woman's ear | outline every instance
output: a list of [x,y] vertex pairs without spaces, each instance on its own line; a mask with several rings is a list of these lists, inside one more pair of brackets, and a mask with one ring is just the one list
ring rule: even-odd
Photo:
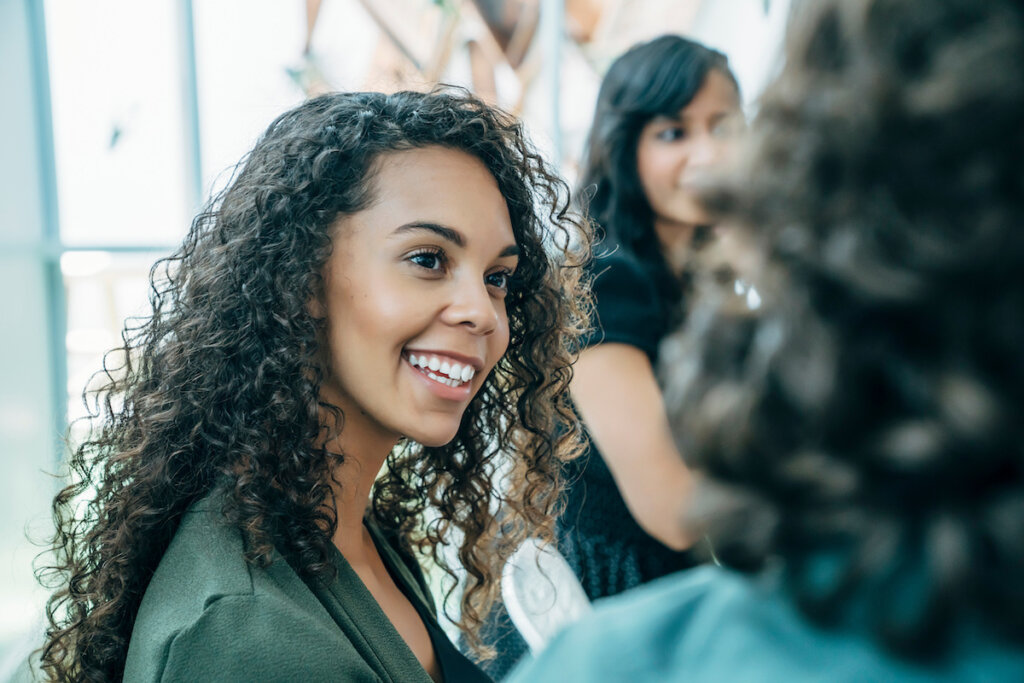
[[323,320],[326,316],[326,311],[323,300],[325,290],[329,286],[330,274],[330,268],[325,266],[318,277],[314,286],[315,291],[306,303],[306,310],[315,320]]
[[320,295],[316,295],[306,302],[306,311],[315,319],[320,320],[325,317],[324,307]]

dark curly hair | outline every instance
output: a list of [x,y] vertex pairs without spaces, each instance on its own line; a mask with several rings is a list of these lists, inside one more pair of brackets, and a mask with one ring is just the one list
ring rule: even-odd
[[818,0],[799,4],[787,37],[785,69],[764,94],[743,170],[706,199],[728,222],[748,227],[766,262],[759,283],[764,304],[745,315],[710,305],[690,315],[690,329],[673,338],[665,353],[666,395],[681,450],[710,476],[698,514],[710,516],[717,557],[726,565],[753,572],[765,560],[781,569],[785,584],[804,613],[820,624],[843,622],[861,608],[874,637],[899,655],[925,659],[943,652],[958,626],[980,622],[1018,645],[1024,642],[1024,254],[1024,6],[1015,0]]
[[655,215],[643,189],[637,166],[637,150],[641,132],[650,121],[659,116],[675,117],[697,95],[711,70],[719,72],[735,86],[739,102],[739,86],[724,54],[678,35],[665,35],[635,45],[613,62],[601,83],[591,127],[585,147],[577,197],[601,228],[607,241],[639,260],[655,274],[659,292],[674,304],[681,298],[678,279],[672,274],[654,230]]
[[[319,96],[276,118],[247,157],[232,184],[195,220],[181,248],[152,268],[151,316],[125,327],[122,348],[104,361],[105,385],[90,406],[91,433],[71,455],[72,483],[54,499],[56,560],[42,573],[58,585],[46,608],[51,625],[41,655],[44,672],[59,680],[119,680],[136,614],[149,580],[190,504],[217,486],[226,490],[226,515],[245,535],[248,562],[265,566],[276,548],[305,576],[330,575],[329,544],[336,523],[328,478],[339,457],[316,445],[326,443],[318,395],[325,374],[317,352],[323,324],[307,310],[307,303],[323,294],[322,270],[331,250],[330,225],[372,202],[375,162],[382,154],[437,145],[466,152],[482,161],[495,178],[507,204],[521,259],[506,302],[510,329],[509,348],[467,408],[454,440],[437,448],[404,443],[392,453],[372,496],[373,515],[408,550],[426,553],[455,575],[437,549],[446,542],[459,542],[458,561],[469,575],[461,606],[461,623],[472,635],[489,606],[504,559],[528,533],[551,537],[560,462],[577,452],[580,431],[566,400],[573,350],[587,321],[579,268],[589,252],[588,226],[568,212],[568,189],[526,141],[520,122],[463,92],[441,89],[428,93],[350,93]],[[502,539],[494,540],[499,513]]]

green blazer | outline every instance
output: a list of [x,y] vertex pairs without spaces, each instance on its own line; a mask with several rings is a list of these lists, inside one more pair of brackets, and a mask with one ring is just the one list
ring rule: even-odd
[[[305,582],[280,556],[266,569],[251,566],[244,561],[242,534],[220,514],[220,498],[210,495],[193,505],[185,514],[143,597],[129,644],[124,681],[393,681],[403,683],[432,683],[429,676],[341,553],[333,550],[338,576],[332,583]],[[383,559],[410,599],[420,601],[436,619],[436,614],[421,572],[414,562],[407,562],[373,525],[369,525]]]

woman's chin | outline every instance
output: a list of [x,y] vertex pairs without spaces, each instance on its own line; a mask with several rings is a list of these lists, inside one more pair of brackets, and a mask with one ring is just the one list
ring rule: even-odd
[[456,437],[458,430],[458,424],[452,428],[446,428],[417,430],[413,433],[407,433],[405,437],[425,447],[436,448],[444,446],[451,442]]
[[710,216],[701,203],[697,200],[695,196],[688,195],[684,195],[672,206],[669,215],[665,217],[675,222],[685,225],[701,225],[705,224],[710,220]]

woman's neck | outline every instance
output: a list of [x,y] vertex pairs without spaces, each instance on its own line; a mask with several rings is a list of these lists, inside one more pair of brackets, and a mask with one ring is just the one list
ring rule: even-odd
[[342,460],[333,470],[330,485],[333,491],[337,516],[337,526],[332,540],[346,558],[358,553],[366,546],[363,519],[369,507],[373,485],[388,456],[398,440],[394,434],[387,434],[358,419],[345,419],[342,433],[325,445],[328,452],[341,454]]
[[673,273],[678,276],[682,274],[688,259],[693,235],[696,225],[674,221],[657,216],[654,221],[654,231],[660,243],[665,259]]

